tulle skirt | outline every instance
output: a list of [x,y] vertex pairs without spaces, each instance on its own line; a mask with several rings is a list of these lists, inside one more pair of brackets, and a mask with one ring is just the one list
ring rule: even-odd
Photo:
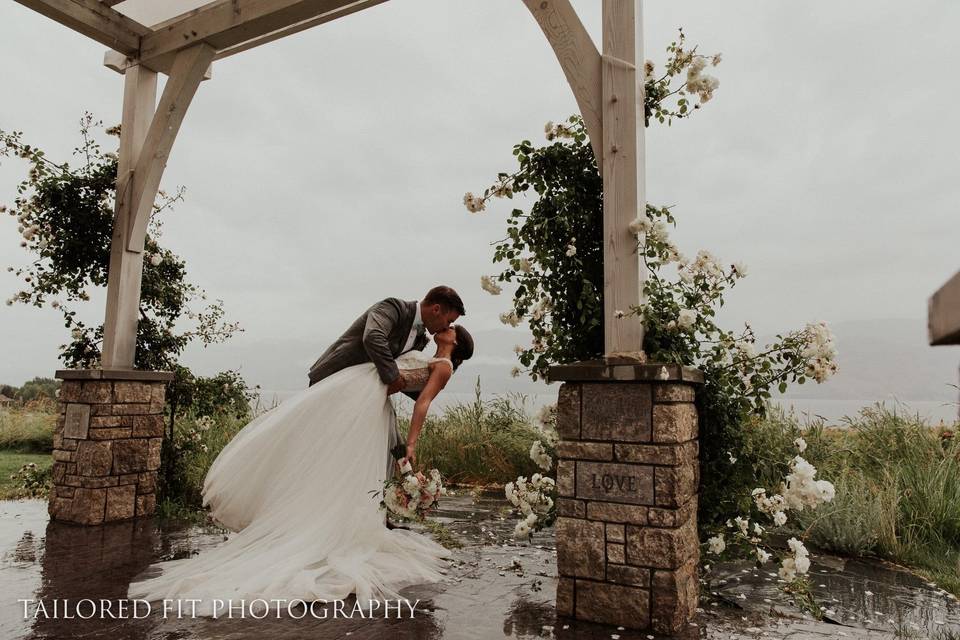
[[372,362],[345,368],[295,395],[248,423],[222,450],[208,471],[201,494],[213,517],[231,531],[226,541],[193,557],[153,564],[130,584],[127,597],[155,601],[165,599],[198,599],[197,615],[214,615],[216,601],[287,600],[339,600],[353,593],[361,604],[373,599],[400,599],[398,590],[408,585],[442,581],[450,551],[426,536],[406,529],[386,529],[384,512],[379,509],[380,491],[391,461],[389,446],[397,417]]

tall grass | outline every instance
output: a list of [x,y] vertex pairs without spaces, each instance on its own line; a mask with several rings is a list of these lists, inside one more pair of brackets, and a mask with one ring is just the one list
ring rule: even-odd
[[774,488],[784,476],[778,462],[797,454],[792,441],[801,432],[809,445],[803,456],[818,468],[818,476],[830,480],[836,487],[836,498],[815,510],[798,513],[792,526],[806,534],[817,547],[853,555],[871,555],[917,567],[944,587],[960,595],[960,439],[952,431],[927,425],[921,418],[880,404],[862,409],[857,416],[845,418],[843,428],[827,428],[820,419],[802,424],[793,416],[778,412],[749,432],[752,450],[761,460],[758,471],[761,485]]
[[[482,401],[478,386],[474,402],[460,403],[447,407],[437,417],[428,417],[417,441],[416,456],[418,468],[437,468],[448,483],[501,486],[521,475],[529,476],[543,470],[536,466],[529,456],[531,446],[535,440],[540,440],[548,454],[554,456],[555,432],[551,426],[543,427],[536,425],[527,412],[523,396],[511,395]],[[409,432],[409,416],[400,416],[400,429],[405,438]]]
[[54,401],[44,400],[32,401],[21,407],[8,407],[0,408],[0,449],[26,453],[46,453],[52,451],[52,442],[57,416],[57,405]]

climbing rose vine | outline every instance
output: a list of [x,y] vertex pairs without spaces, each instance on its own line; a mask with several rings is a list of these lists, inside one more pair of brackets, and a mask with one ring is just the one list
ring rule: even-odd
[[[643,348],[649,361],[698,367],[707,379],[697,395],[700,429],[701,494],[699,520],[706,534],[735,515],[748,527],[745,535],[758,539],[752,554],[761,562],[771,555],[759,542],[763,526],[743,515],[753,510],[757,455],[745,449],[743,432],[752,417],[764,414],[774,390],[784,392],[791,383],[826,382],[837,370],[837,351],[828,324],[816,321],[778,335],[767,344],[759,343],[750,324],[732,330],[718,325],[715,318],[729,291],[750,272],[744,263],[724,261],[705,248],[688,257],[671,239],[671,230],[678,224],[672,207],[647,204],[629,224],[646,272],[643,305],[615,311],[616,321],[640,315],[646,328]],[[499,271],[480,276],[480,287],[490,295],[510,297],[500,321],[511,327],[527,326],[533,341],[515,348],[519,364],[511,373],[539,380],[550,366],[603,356],[603,186],[582,119],[574,115],[562,123],[548,122],[544,129],[546,144],[536,145],[526,139],[512,147],[518,169],[501,173],[484,191],[466,193],[462,202],[471,215],[483,214],[495,199],[515,200],[522,194],[534,195],[529,208],[513,208],[507,216],[505,237],[494,244],[493,261]],[[685,48],[682,37],[670,46],[665,76],[658,79],[648,60],[645,86],[647,123],[685,117],[711,99],[720,82],[705,73],[707,64],[718,65],[721,56],[703,56]],[[524,516],[516,532],[524,536],[553,521],[551,486],[544,488],[541,475],[536,486],[523,476],[506,488],[506,495]],[[767,516],[774,526],[784,525],[787,510],[832,498],[832,485],[811,483],[810,470],[800,458],[794,461],[783,492],[784,507]],[[788,568],[796,574],[805,567],[804,554],[795,550]],[[723,533],[708,540],[711,549],[724,550]],[[695,95],[700,101],[691,107],[689,100]]]

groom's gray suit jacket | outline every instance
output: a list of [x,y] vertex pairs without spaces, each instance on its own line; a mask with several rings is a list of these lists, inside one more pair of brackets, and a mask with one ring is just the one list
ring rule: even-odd
[[[416,315],[417,301],[407,301],[396,298],[387,298],[375,304],[354,321],[344,334],[327,349],[310,368],[308,376],[310,386],[344,368],[366,362],[373,362],[382,381],[389,386],[400,374],[395,359],[401,352],[406,343]],[[428,340],[422,327],[417,334],[412,349],[423,350]],[[406,393],[414,399],[418,393]]]

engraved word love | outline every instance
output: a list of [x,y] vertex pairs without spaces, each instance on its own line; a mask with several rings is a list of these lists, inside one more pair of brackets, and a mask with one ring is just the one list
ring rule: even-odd
[[615,488],[621,492],[638,492],[637,481],[637,477],[633,475],[612,474],[608,473],[601,474],[591,473],[591,483],[593,488],[602,488],[605,492],[609,492]]

